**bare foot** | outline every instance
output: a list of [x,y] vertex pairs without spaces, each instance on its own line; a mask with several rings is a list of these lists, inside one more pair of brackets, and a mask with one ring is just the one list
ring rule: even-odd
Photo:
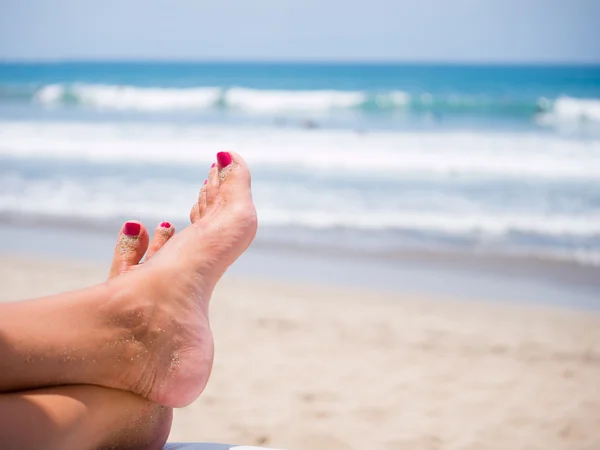
[[[250,189],[250,174],[244,161],[236,153],[218,153],[218,163],[210,169],[208,180],[201,190],[199,201],[192,209],[190,216],[193,223],[180,233],[165,241],[164,247],[145,263],[108,282],[114,290],[114,301],[110,302],[108,320],[129,329],[129,351],[125,356],[121,351],[114,359],[124,363],[113,380],[97,380],[98,384],[131,391],[161,405],[172,407],[183,407],[195,400],[205,387],[212,369],[213,355],[213,340],[208,318],[209,301],[214,287],[226,270],[249,246],[256,234],[257,220]],[[116,265],[135,266],[129,262],[142,258],[140,252],[148,238],[141,226],[126,225],[116,256]]]
[[247,248],[255,236],[257,221],[250,190],[250,174],[244,161],[237,154],[219,153],[217,165],[210,170],[209,178],[191,212],[192,224],[176,236],[166,239],[172,231],[160,231],[163,247],[156,251],[160,245],[151,244],[149,253],[155,253],[149,260],[137,266],[148,242],[148,235],[141,224],[129,223],[123,228],[111,274],[124,273],[104,283],[84,289],[26,301],[0,304],[0,394],[44,387],[89,384],[130,391],[163,406],[182,407],[192,402],[204,389],[212,368],[213,342],[208,320],[209,301],[215,285],[226,270]]

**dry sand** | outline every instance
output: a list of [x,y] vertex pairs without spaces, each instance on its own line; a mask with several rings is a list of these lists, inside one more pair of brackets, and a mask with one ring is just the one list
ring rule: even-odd
[[[398,450],[537,449],[600,450],[600,313],[468,300],[423,298],[370,291],[226,278],[213,296],[212,323],[216,339],[216,360],[211,380],[200,400],[176,413],[170,441],[213,441],[309,450],[367,449]],[[88,264],[4,256],[0,258],[0,302],[62,291],[103,280],[105,268]]]

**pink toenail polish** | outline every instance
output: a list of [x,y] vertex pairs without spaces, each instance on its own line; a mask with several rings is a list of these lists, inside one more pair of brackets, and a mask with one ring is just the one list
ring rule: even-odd
[[227,152],[221,152],[217,153],[217,158],[219,165],[223,168],[228,166],[232,162],[232,158],[230,154]]
[[212,163],[211,168],[214,168],[216,165],[216,163]]
[[140,234],[141,226],[139,223],[131,222],[126,222],[123,228],[123,233],[127,236],[132,237],[136,237]]
[[167,228],[167,229],[171,227],[171,224],[170,223],[165,221],[160,224],[161,227],[166,228]]
[[208,181],[206,180],[204,180],[204,185],[206,185]]

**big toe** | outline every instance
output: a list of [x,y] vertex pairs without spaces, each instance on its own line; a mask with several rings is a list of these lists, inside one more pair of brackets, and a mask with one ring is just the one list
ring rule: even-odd
[[149,237],[146,229],[143,224],[137,221],[128,221],[122,227],[118,237],[109,274],[109,279],[129,270],[133,267],[137,265],[142,258],[148,247]]
[[221,182],[219,189],[219,194],[225,202],[237,201],[251,201],[251,178],[250,171],[247,164],[239,154],[232,152],[218,152],[217,157],[218,165]]
[[252,200],[251,189],[251,178],[249,168],[241,156],[233,152],[222,152],[217,155],[219,170],[220,181],[218,201],[227,213],[231,226],[225,227],[234,239],[241,244],[238,248],[243,252],[250,244],[256,235],[257,227],[257,219],[256,210]]

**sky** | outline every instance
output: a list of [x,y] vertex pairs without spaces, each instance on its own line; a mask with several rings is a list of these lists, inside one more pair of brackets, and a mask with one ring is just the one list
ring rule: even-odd
[[357,60],[451,62],[600,62],[600,0],[265,0],[0,0],[0,60],[77,59],[230,60],[352,61]]

